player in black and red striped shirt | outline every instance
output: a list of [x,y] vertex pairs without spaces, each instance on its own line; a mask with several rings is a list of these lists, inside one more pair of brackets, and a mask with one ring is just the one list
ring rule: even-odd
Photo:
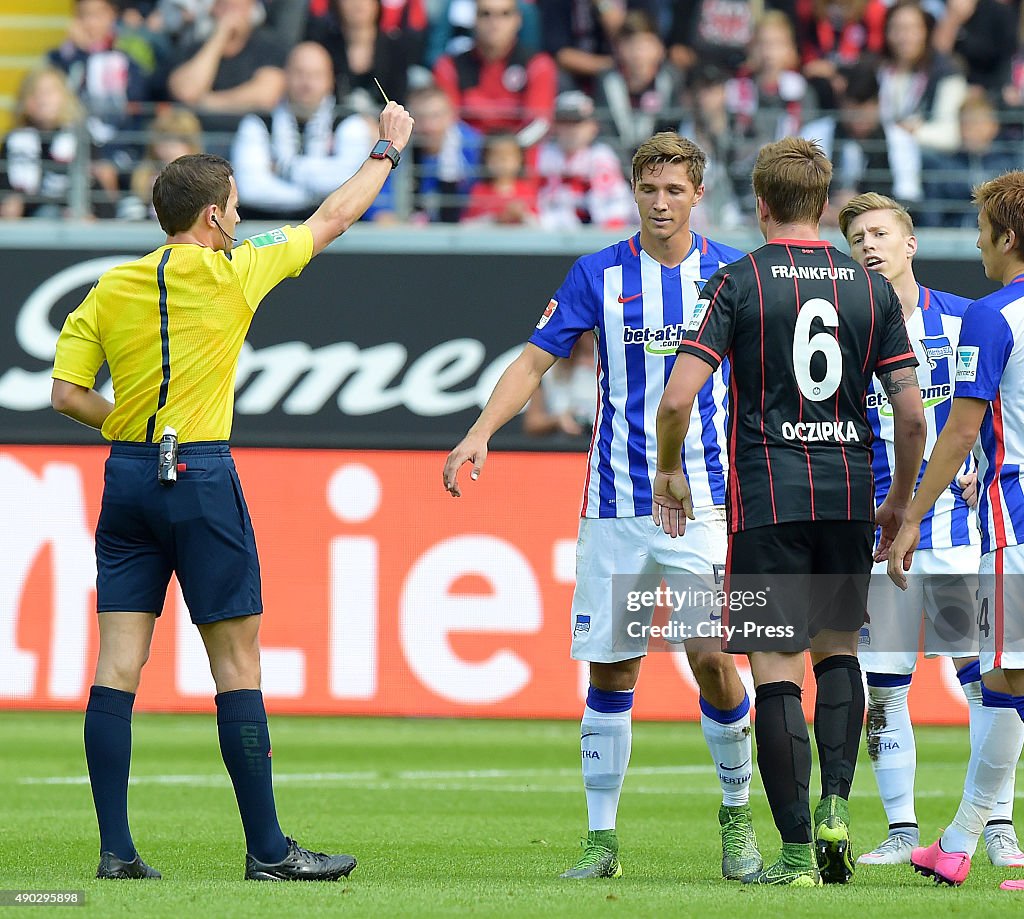
[[[757,693],[756,737],[760,772],[784,846],[781,860],[752,880],[758,883],[812,886],[824,881],[844,883],[852,877],[848,804],[864,713],[864,693],[855,649],[864,616],[875,526],[883,526],[882,550],[892,541],[916,480],[925,439],[925,419],[899,300],[885,277],[866,270],[819,238],[818,225],[826,200],[832,168],[818,145],[791,137],[761,149],[752,177],[760,223],[767,245],[718,271],[708,282],[670,378],[658,414],[659,473],[655,483],[655,519],[671,536],[681,532],[692,513],[686,480],[674,455],[687,426],[694,394],[726,356],[732,367],[729,410],[729,545],[722,629],[726,650],[749,655]],[[876,515],[873,498],[871,431],[865,412],[865,397],[873,373],[882,381],[895,414],[896,466],[892,489]],[[811,649],[817,685],[815,732],[822,777],[822,800],[815,812],[813,852],[808,790],[812,758],[801,702],[805,649]]]

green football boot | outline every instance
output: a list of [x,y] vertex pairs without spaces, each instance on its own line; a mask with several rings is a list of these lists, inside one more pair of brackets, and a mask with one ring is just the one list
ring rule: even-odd
[[783,850],[779,860],[768,868],[754,875],[744,879],[744,883],[771,886],[790,886],[796,888],[809,888],[822,886],[822,879],[814,862],[814,858],[810,845],[783,843]]
[[719,810],[718,817],[721,829],[722,849],[722,874],[725,879],[741,881],[760,872],[763,867],[763,860],[758,848],[749,805],[729,806],[722,804]]
[[618,858],[619,844],[614,830],[589,831],[586,838],[581,841],[583,852],[576,864],[570,869],[561,874],[560,878],[577,879],[600,878],[619,878],[622,874],[622,868]]
[[829,795],[822,799],[814,810],[814,850],[817,863],[822,879],[827,884],[846,884],[853,878],[855,866],[849,830],[849,802],[837,795]]

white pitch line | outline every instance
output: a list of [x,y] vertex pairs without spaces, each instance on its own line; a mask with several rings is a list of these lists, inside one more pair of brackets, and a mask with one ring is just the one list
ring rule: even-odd
[[[407,770],[396,773],[398,778],[411,780],[461,778],[508,778],[525,777],[534,775],[579,777],[581,769],[577,768],[546,768],[506,770],[464,770],[430,771]],[[674,775],[713,774],[713,768],[709,765],[679,765],[681,766],[634,767],[629,770],[629,775]]]
[[[449,779],[501,779],[538,777],[579,777],[579,768],[516,770],[454,770],[432,771],[406,770],[389,775],[378,771],[295,773],[274,773],[274,781],[281,783],[386,781],[395,786]],[[160,775],[138,775],[131,778],[131,784],[158,785],[227,785],[228,777],[223,774],[164,774]],[[640,776],[713,774],[712,766],[681,765],[683,766],[639,767],[630,770],[630,775]],[[88,785],[88,776],[24,777],[17,780],[20,785]]]

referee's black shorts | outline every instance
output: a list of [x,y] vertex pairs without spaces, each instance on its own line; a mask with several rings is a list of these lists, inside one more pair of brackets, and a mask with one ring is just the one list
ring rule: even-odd
[[160,616],[171,574],[176,574],[193,623],[200,624],[262,613],[260,569],[253,527],[227,442],[194,442],[180,445],[178,481],[173,486],[159,483],[157,473],[159,444],[114,442],[106,463],[104,490],[96,534],[97,612],[149,612]]
[[866,521],[827,520],[790,522],[748,529],[730,534],[725,585],[727,604],[723,609],[723,649],[732,653],[748,653],[756,651],[798,652],[810,648],[810,640],[821,631],[858,632],[864,623],[872,561],[874,524]]

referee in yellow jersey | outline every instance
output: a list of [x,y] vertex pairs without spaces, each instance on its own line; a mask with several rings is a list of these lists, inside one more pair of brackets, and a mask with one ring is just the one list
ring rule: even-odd
[[[57,344],[51,402],[57,411],[97,429],[112,442],[96,536],[99,654],[85,719],[85,749],[100,834],[99,878],[160,878],[139,856],[128,825],[127,804],[133,702],[171,574],[176,573],[191,615],[204,641],[215,682],[219,745],[233,784],[246,839],[246,880],[337,880],[353,871],[355,858],[308,851],[283,834],[277,819],[272,783],[270,739],[260,685],[259,629],[262,607],[259,565],[253,530],[229,448],[237,359],[252,318],[263,298],[284,278],[297,276],[308,262],[356,221],[372,203],[410,137],[414,121],[401,105],[390,101],[380,116],[380,139],[359,171],[326,199],[304,224],[272,231],[233,247],[239,194],[228,162],[205,154],[184,156],[165,167],[156,181],[152,199],[167,242],[149,255],[106,272],[66,321]],[[109,364],[115,396],[113,405],[91,387],[104,360]],[[167,427],[176,432],[179,456],[164,455],[159,442]]]

